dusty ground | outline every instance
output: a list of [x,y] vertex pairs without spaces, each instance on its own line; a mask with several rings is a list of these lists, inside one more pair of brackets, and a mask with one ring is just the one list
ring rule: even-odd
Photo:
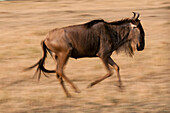
[[[3,113],[43,113],[49,113],[170,113],[170,30],[170,4],[169,0],[77,0],[29,0],[31,1],[24,0],[22,1],[4,1],[0,2],[0,112]],[[22,70],[38,61],[41,56],[41,52],[40,41],[45,38],[45,34],[50,30],[57,27],[60,27],[87,22],[93,19],[98,19],[102,18],[108,21],[117,20],[132,16],[132,11],[136,11],[142,14],[140,18],[146,33],[146,47],[144,51],[140,52],[136,52],[134,57],[130,58],[122,53],[118,55],[113,53],[112,57],[119,65],[122,71],[120,71],[124,87],[124,91],[120,91],[117,86],[117,78],[115,74],[111,77],[97,85],[88,89],[86,87],[90,82],[99,77],[104,75],[106,72],[101,62],[98,58],[87,58],[75,60],[70,58],[65,70],[66,75],[78,86],[81,91],[79,94],[73,92],[69,85],[66,85],[73,96],[72,98],[66,98],[64,93],[54,75],[49,78],[42,77],[40,82],[32,78],[35,70],[24,72]],[[54,69],[55,65],[50,57],[48,58],[46,67]]]

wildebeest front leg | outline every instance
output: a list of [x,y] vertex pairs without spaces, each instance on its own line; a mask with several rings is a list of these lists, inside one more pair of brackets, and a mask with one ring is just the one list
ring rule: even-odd
[[119,81],[119,86],[121,89],[122,84],[120,75],[119,70],[119,66],[113,61],[111,57],[108,58],[108,63],[112,66],[114,66],[112,67],[116,70],[118,79]]
[[106,68],[106,69],[108,72],[106,75],[96,80],[87,86],[87,88],[89,88],[100,82],[105,79],[111,76],[112,74],[112,72],[108,64],[108,57],[103,57],[105,58],[101,58],[101,59],[103,62]]

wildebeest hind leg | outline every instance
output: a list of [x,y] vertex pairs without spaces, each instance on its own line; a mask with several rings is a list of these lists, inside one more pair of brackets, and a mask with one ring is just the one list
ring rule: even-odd
[[56,75],[56,76],[60,83],[67,97],[71,97],[71,95],[66,88],[63,80],[62,77],[57,74]]
[[87,88],[89,88],[100,82],[109,77],[112,75],[112,72],[108,64],[108,58],[106,56],[105,58],[101,58],[101,59],[103,62],[106,68],[106,69],[108,72],[106,75],[96,80],[87,86]]
[[56,71],[56,77],[59,81],[67,97],[71,97],[71,94],[70,94],[65,86],[64,82],[61,76],[59,76],[57,72],[58,68],[57,60],[57,56],[51,54],[51,55],[55,62],[57,66]]
[[66,63],[69,57],[69,54],[67,54],[64,52],[63,52],[59,54],[57,60],[58,66],[57,67],[57,71],[58,75],[62,77],[65,81],[69,83],[75,91],[75,92],[79,93],[81,91],[69,80],[70,79],[66,77],[63,71],[64,66]]

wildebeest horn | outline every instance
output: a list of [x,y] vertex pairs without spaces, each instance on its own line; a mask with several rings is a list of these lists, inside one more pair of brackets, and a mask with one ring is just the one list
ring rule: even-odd
[[[135,20],[139,18],[140,14],[136,12],[132,12],[134,15],[132,18]],[[137,13],[137,17],[135,19],[135,17]]]
[[136,13],[135,12],[131,12],[135,15],[131,18],[134,19],[136,15]]
[[138,19],[140,15],[138,12],[137,15],[136,19]]

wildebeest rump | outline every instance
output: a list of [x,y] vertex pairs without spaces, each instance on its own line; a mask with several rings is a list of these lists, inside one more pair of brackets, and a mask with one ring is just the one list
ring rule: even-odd
[[[119,86],[121,87],[122,86],[119,72],[119,66],[113,61],[111,57],[110,57],[113,51],[114,51],[118,52],[123,50],[124,51],[131,56],[133,55],[135,50],[137,49],[139,51],[143,50],[145,46],[145,39],[144,41],[145,34],[139,19],[139,13],[134,13],[134,17],[130,18],[123,19],[119,21],[107,22],[103,20],[93,20],[87,23],[79,25],[75,25],[51,30],[47,35],[45,39],[41,43],[43,51],[43,55],[41,59],[34,65],[28,68],[29,69],[33,68],[37,66],[38,66],[37,70],[35,74],[38,74],[38,79],[40,79],[41,73],[42,71],[46,76],[46,73],[56,73],[56,76],[60,82],[61,85],[65,92],[66,96],[71,96],[67,90],[64,84],[64,80],[70,84],[75,91],[76,92],[80,92],[79,90],[65,75],[63,71],[63,68],[67,61],[69,57],[75,58],[90,57],[98,57],[101,59],[105,66],[108,72],[106,75],[98,79],[91,83],[88,87],[92,87],[92,86],[109,77],[112,75],[112,71],[109,66],[110,64],[116,70],[119,81]],[[57,63],[56,62],[56,70],[48,70],[44,68],[44,63],[47,55],[47,51],[48,51]]]

